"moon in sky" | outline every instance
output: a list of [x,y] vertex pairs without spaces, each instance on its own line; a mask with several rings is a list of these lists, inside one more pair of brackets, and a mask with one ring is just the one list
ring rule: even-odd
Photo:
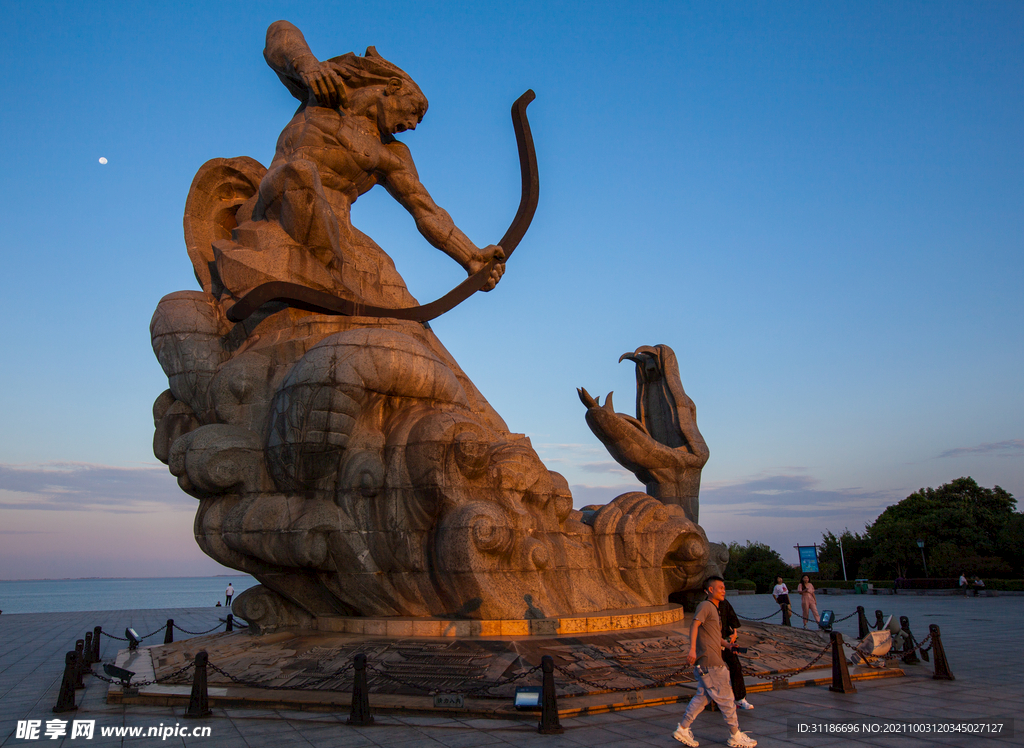
[[99,163],[102,164],[107,164],[108,162],[107,158],[105,157],[100,157],[99,159]]

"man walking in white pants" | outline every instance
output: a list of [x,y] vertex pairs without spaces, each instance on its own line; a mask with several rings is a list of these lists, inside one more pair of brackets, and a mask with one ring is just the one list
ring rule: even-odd
[[731,748],[752,748],[757,745],[756,741],[740,731],[728,669],[721,655],[722,649],[728,644],[722,638],[722,626],[717,605],[726,597],[724,580],[716,575],[706,579],[704,586],[709,598],[697,606],[690,629],[690,648],[687,658],[688,664],[696,664],[695,673],[698,689],[690,701],[682,719],[673,735],[676,740],[692,748],[696,748],[699,744],[689,727],[711,699],[717,704],[731,732],[728,744]]

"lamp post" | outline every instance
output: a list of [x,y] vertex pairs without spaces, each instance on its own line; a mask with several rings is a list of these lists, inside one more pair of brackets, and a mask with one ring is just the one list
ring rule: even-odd
[[919,538],[916,542],[921,551],[923,565],[924,565],[926,579],[929,575],[927,565],[924,552],[925,541]]
[[839,547],[841,554],[841,560],[843,571],[844,581],[848,581],[845,563],[845,558],[843,549],[842,540],[841,536],[837,538]]

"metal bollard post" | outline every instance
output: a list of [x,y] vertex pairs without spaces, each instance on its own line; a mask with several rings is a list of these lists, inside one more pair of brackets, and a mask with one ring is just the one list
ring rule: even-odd
[[830,691],[842,693],[856,693],[856,689],[853,685],[850,677],[844,650],[843,636],[840,632],[830,631],[832,662],[832,683],[829,688]]
[[75,646],[75,652],[77,656],[76,661],[76,665],[74,673],[74,686],[76,690],[85,688],[83,677],[85,668],[84,647],[84,639],[77,639]]
[[64,673],[56,705],[52,708],[52,712],[58,713],[76,710],[75,699],[75,673],[78,667],[78,654],[74,651],[70,651],[66,653]]
[[100,641],[102,633],[102,626],[96,626],[93,630],[93,645],[94,649],[93,656],[93,662],[101,662],[101,643]]
[[93,632],[87,631],[84,635],[84,650],[83,655],[85,668],[89,668],[96,660],[93,659],[94,650],[93,643]]
[[791,619],[791,609],[789,605],[782,606],[782,626],[792,626]]
[[226,632],[233,632],[233,614],[228,613],[226,617]]
[[940,630],[938,625],[930,623],[929,627],[932,643],[931,647],[935,658],[933,679],[956,680],[951,672],[946,658],[941,640]]
[[870,627],[866,616],[864,606],[857,606],[858,618],[858,639],[862,639],[870,633]]
[[164,644],[168,644],[173,643],[173,637],[174,619],[167,619],[166,624],[166,628],[164,640]]
[[366,654],[357,652],[353,659],[353,679],[352,702],[349,716],[345,723],[357,726],[363,726],[372,724],[374,719],[370,710],[368,684],[366,670]]
[[914,638],[909,628],[909,621],[907,616],[902,616],[899,618],[901,629],[905,636],[903,650],[906,654],[902,658],[903,662],[907,664],[918,664],[920,661],[915,652],[914,653],[915,645]]
[[546,654],[541,661],[541,666],[543,674],[542,685],[542,705],[541,718],[538,724],[538,732],[545,734],[562,734],[564,731],[559,722],[556,692],[553,674],[554,668],[553,658]]
[[210,716],[212,712],[209,707],[208,686],[207,676],[208,654],[204,649],[196,653],[192,687],[189,702],[183,716],[187,718],[200,718]]
[[875,614],[876,619],[874,627],[875,630],[880,631],[884,628],[885,624],[883,614],[881,610],[876,609]]

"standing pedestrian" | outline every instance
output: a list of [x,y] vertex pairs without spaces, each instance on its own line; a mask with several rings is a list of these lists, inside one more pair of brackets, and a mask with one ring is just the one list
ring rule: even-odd
[[722,658],[722,650],[726,643],[722,636],[722,626],[718,606],[725,598],[725,582],[719,575],[707,578],[704,586],[709,598],[697,606],[690,628],[690,647],[687,657],[687,663],[696,665],[694,673],[698,687],[673,735],[676,740],[692,748],[696,748],[699,744],[689,727],[711,699],[718,706],[731,732],[728,744],[731,748],[753,748],[758,743],[740,730],[727,666]]
[[781,576],[777,576],[775,580],[775,585],[772,593],[783,612],[783,625],[791,625],[790,621],[791,611],[789,596],[789,591]]
[[810,582],[809,575],[804,574],[801,578],[796,591],[801,595],[802,608],[803,628],[807,629],[807,623],[809,619],[809,612],[813,613],[815,623],[819,623],[819,616],[816,604],[816,593],[814,585]]
[[724,599],[719,604],[719,612],[722,623],[722,638],[729,644],[722,650],[722,657],[729,669],[730,681],[736,706],[741,709],[754,709],[753,705],[746,699],[746,691],[741,664],[739,660],[735,646],[740,625],[740,620],[728,600]]
[[231,601],[234,594],[234,589],[230,581],[225,591],[225,596],[226,598],[225,603],[225,607],[230,607]]
[[959,578],[959,586],[965,597],[969,596],[968,595],[968,582],[966,577],[964,573],[962,572]]

